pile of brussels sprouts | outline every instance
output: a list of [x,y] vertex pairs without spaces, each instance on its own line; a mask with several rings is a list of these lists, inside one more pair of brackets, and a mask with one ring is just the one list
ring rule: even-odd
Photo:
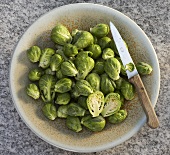
[[[126,74],[126,67],[123,66],[114,42],[108,35],[110,31],[108,24],[99,24],[90,29],[90,32],[76,29],[70,33],[66,27],[62,24],[58,24],[51,30],[51,39],[56,45],[56,49],[49,48],[41,49],[37,46],[32,46],[27,52],[28,57],[31,62],[36,63],[38,66],[30,71],[28,77],[33,82],[27,86],[27,94],[35,100],[41,98],[44,103],[42,110],[43,113],[48,119],[53,120],[57,118],[66,118],[66,126],[70,129],[76,132],[80,132],[84,126],[92,131],[100,131],[105,127],[106,121],[114,124],[122,122],[127,116],[127,111],[123,107],[125,100],[132,100],[135,95],[135,90],[133,85],[128,82]],[[150,74],[152,70],[151,66],[143,62],[139,62],[136,66],[140,74],[145,75]]]

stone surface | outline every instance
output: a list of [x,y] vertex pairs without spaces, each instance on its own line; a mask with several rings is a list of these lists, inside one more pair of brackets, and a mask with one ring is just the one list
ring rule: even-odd
[[159,97],[155,109],[160,121],[160,128],[152,130],[146,125],[136,134],[133,137],[122,144],[111,149],[95,153],[91,153],[88,155],[101,155],[105,154],[108,155],[112,154],[117,155],[170,155],[170,113],[169,115],[170,107],[170,34],[170,0],[159,0],[161,1],[153,0],[122,0],[118,1],[108,0],[66,0],[68,1],[60,0],[36,0],[32,1],[24,0],[0,0],[0,155],[55,155],[53,154],[62,155],[78,155],[80,154],[63,150],[50,145],[39,138],[26,126],[17,113],[11,98],[9,90],[8,78],[9,76],[9,68],[11,55],[18,41],[21,36],[31,23],[33,23],[38,17],[54,8],[67,4],[85,2],[102,4],[118,10],[130,17],[132,19],[143,29],[150,39],[156,51],[159,61],[161,73],[161,84]]

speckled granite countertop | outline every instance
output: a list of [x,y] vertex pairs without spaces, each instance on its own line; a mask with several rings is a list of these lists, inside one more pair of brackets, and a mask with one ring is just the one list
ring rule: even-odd
[[24,123],[19,116],[14,107],[9,91],[8,77],[11,54],[18,40],[30,24],[43,14],[54,8],[64,5],[72,3],[86,2],[102,4],[111,7],[120,11],[128,16],[132,19],[143,29],[150,39],[156,51],[159,60],[161,72],[161,81],[160,94],[155,109],[160,121],[160,127],[154,130],[150,129],[146,125],[135,135],[130,139],[122,144],[114,148],[100,152],[89,154],[92,155],[98,154],[103,155],[103,154],[110,155],[112,154],[117,155],[170,155],[170,66],[170,1],[168,0],[114,0],[47,0],[36,0],[32,1],[24,0],[0,0],[0,155],[55,155],[53,154],[62,155],[78,155],[79,153],[70,152],[54,147],[37,137]]

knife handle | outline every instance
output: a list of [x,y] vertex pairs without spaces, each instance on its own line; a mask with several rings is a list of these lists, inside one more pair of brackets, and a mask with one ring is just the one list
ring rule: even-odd
[[134,85],[137,90],[139,98],[142,103],[142,106],[144,110],[147,117],[147,123],[150,128],[154,128],[153,129],[158,127],[159,126],[159,122],[153,107],[150,100],[145,88],[141,79],[139,75],[140,74],[136,75],[129,79],[129,80],[133,85],[134,83]]

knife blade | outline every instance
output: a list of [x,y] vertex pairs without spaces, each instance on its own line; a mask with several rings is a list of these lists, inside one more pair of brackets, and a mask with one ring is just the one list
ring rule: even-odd
[[[141,100],[142,106],[144,110],[147,117],[147,122],[148,126],[152,128],[156,128],[159,126],[159,122],[153,107],[148,95],[141,79],[135,66],[134,64],[135,69],[131,72],[128,70],[126,70],[127,75],[129,80],[135,87],[138,93],[139,99]],[[131,63],[135,64],[134,63],[129,53],[128,49],[125,44],[124,41],[121,36],[119,32],[112,22],[110,22],[110,28],[112,36],[116,46],[121,59],[124,66],[125,68],[127,64]]]

